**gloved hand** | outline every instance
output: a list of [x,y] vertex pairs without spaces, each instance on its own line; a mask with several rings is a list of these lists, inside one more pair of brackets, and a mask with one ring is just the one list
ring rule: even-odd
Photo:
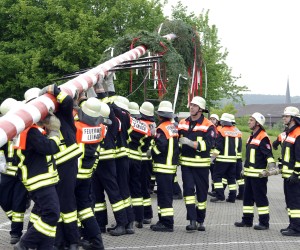
[[214,162],[216,158],[215,154],[214,156],[213,154],[210,159],[211,164],[214,164]]
[[297,175],[293,173],[287,180],[288,183],[293,184],[299,183],[300,180],[299,179]]
[[60,135],[59,130],[50,130],[47,135],[48,135],[48,138],[55,137],[53,136],[60,137]]
[[109,72],[107,76],[105,77],[103,85],[106,91],[109,92],[115,92],[115,86],[114,88],[113,78],[114,74],[113,72]]
[[8,167],[6,163],[6,159],[4,154],[3,151],[0,151],[0,173],[2,173],[6,172],[6,171]]
[[58,134],[59,136],[59,132],[61,125],[60,120],[54,115],[50,115],[52,116],[49,116],[45,119],[43,120],[43,124],[46,129],[47,133],[49,136],[50,138],[50,134]]
[[154,127],[153,126],[150,130],[152,138],[153,137],[156,135],[156,128]]
[[152,156],[151,149],[148,149],[146,153],[147,157],[150,159]]
[[55,85],[57,84],[53,84],[49,85],[45,87],[42,89],[41,90],[39,93],[40,96],[47,93],[51,94],[55,96],[57,96],[59,94],[59,90],[57,86]]
[[94,89],[97,94],[99,93],[103,93],[105,92],[103,84],[104,80],[104,77],[101,75],[100,74],[97,82],[94,86]]
[[259,173],[259,178],[268,177],[269,176],[269,172],[267,170],[263,170],[263,171]]
[[268,164],[268,169],[267,167],[269,175],[269,176],[274,175],[276,175],[280,173],[280,169],[277,167],[275,162],[272,162]]
[[267,170],[268,168],[268,171],[272,170],[277,168],[275,162],[272,162],[268,163]]
[[243,168],[240,174],[240,176],[243,180],[244,176],[244,168]]
[[181,137],[180,139],[179,137],[179,143],[183,145],[186,145],[195,149],[197,148],[198,144],[196,141],[193,141],[185,137]]

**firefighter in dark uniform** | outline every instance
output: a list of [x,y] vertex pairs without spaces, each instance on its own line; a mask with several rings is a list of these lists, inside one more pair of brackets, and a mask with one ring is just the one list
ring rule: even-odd
[[75,125],[77,129],[76,136],[77,142],[83,153],[78,160],[78,170],[76,187],[75,192],[77,203],[78,218],[83,228],[85,237],[89,242],[87,249],[104,249],[100,228],[94,215],[92,208],[93,204],[90,198],[91,186],[91,180],[94,168],[94,164],[98,156],[98,147],[103,134],[102,128],[100,124],[103,120],[100,116],[101,104],[97,98],[92,97],[81,103],[81,109],[78,109],[78,120],[75,121]]
[[60,207],[58,195],[55,186],[59,182],[58,172],[56,168],[53,155],[59,151],[59,146],[60,142],[59,135],[60,121],[53,114],[42,121],[42,123],[47,129],[49,139],[45,136],[46,132],[41,128],[35,124],[20,133],[18,142],[16,144],[18,157],[25,161],[20,165],[21,173],[21,179],[24,185],[29,192],[32,200],[33,200],[38,212],[38,218],[22,237],[20,241],[14,246],[15,250],[35,249],[52,250],[55,240],[57,222],[58,222],[60,214]]
[[232,122],[231,115],[227,113],[223,113],[220,119],[220,121],[222,128],[220,129],[216,139],[215,148],[213,151],[213,156],[216,156],[215,163],[213,178],[216,195],[216,197],[210,199],[211,202],[225,201],[224,188],[222,181],[223,176],[228,178],[229,195],[226,201],[234,203],[236,198],[236,180],[235,178],[236,172],[237,152],[239,152],[242,145],[240,143],[239,139],[240,133],[233,127]]
[[76,128],[74,123],[73,110],[73,101],[72,97],[63,92],[55,84],[44,87],[41,91],[40,95],[47,93],[51,94],[56,97],[59,107],[55,114],[61,122],[60,135],[61,144],[59,146],[60,152],[54,155],[60,179],[60,181],[57,186],[57,192],[59,197],[61,213],[59,222],[57,226],[57,231],[55,245],[56,249],[61,249],[65,246],[69,247],[70,250],[77,249],[79,240],[79,234],[77,222],[77,207],[75,194],[76,178],[78,171],[78,157],[83,153],[76,142]]
[[150,226],[150,229],[154,231],[169,232],[173,232],[174,228],[174,210],[172,205],[173,201],[173,187],[174,175],[177,169],[179,152],[178,139],[178,131],[174,124],[171,121],[174,116],[171,102],[167,101],[161,101],[156,112],[158,116],[159,122],[154,141],[154,145],[151,150],[151,154],[153,158],[153,172],[155,173],[157,185],[157,195],[158,215],[159,221],[155,224]]
[[134,213],[137,228],[143,228],[144,211],[143,200],[141,185],[141,167],[142,153],[141,149],[144,144],[144,140],[152,135],[148,124],[140,120],[138,120],[140,117],[139,107],[137,103],[133,102],[129,102],[130,123],[131,127],[129,128],[128,133],[129,137],[128,141],[129,153],[129,185],[132,205]]
[[[182,119],[179,124],[179,142],[181,145],[181,152],[179,160],[182,172],[183,190],[184,199],[187,211],[187,219],[191,223],[185,229],[189,231],[197,230],[201,231],[205,231],[204,222],[206,213],[207,197],[209,185],[210,152],[214,142],[215,134],[215,129],[213,123],[206,118],[203,114],[206,110],[206,101],[201,97],[195,95],[190,104],[190,116],[186,119]],[[197,227],[197,221],[199,224]]]
[[[212,157],[211,159],[210,171],[211,181],[211,192],[208,192],[208,195],[215,197],[216,194],[215,193],[213,181],[212,177],[213,177],[214,168],[215,162],[215,158]],[[217,138],[218,131],[221,127],[220,125],[219,116],[216,114],[211,114],[209,118],[209,119],[214,125],[216,133],[215,135]],[[215,143],[214,141],[213,149],[214,147]],[[212,150],[211,151],[211,157],[212,155]]]
[[133,222],[134,224],[134,214],[131,202],[129,183],[129,164],[128,151],[129,153],[128,142],[129,138],[128,131],[131,127],[130,122],[130,116],[128,110],[129,100],[122,96],[117,96],[112,105],[115,114],[121,124],[121,129],[117,135],[116,148],[116,157],[117,175],[117,179],[120,190],[121,196],[122,196],[125,208],[127,214],[128,224],[125,226],[127,234],[134,234]]
[[285,126],[287,127],[286,132],[286,137],[282,143],[282,162],[283,166],[282,171],[282,176],[284,179],[284,190],[286,205],[288,213],[289,219],[289,224],[287,228],[281,230],[282,235],[287,236],[300,236],[300,181],[299,177],[300,173],[300,118],[299,109],[295,107],[286,107],[283,114],[283,121]]
[[252,227],[254,215],[254,201],[256,204],[260,223],[254,226],[254,230],[267,230],[269,227],[269,204],[267,196],[267,187],[268,177],[272,171],[276,168],[276,165],[273,157],[270,139],[264,129],[265,117],[256,111],[249,119],[248,124],[252,132],[246,143],[246,155],[244,167],[245,185],[243,204],[243,214],[242,221],[234,223],[236,227]]
[[141,148],[142,153],[141,172],[141,187],[143,199],[144,214],[143,218],[143,224],[150,224],[153,217],[153,213],[152,206],[150,191],[151,187],[151,177],[153,172],[152,163],[152,158],[147,158],[147,152],[151,146],[151,142],[153,139],[153,134],[155,134],[156,126],[154,115],[154,107],[152,103],[148,102],[143,102],[140,108],[141,121],[147,123],[151,131],[152,136],[144,139],[144,144]]
[[[107,229],[112,236],[120,236],[126,234],[125,226],[128,224],[127,216],[123,200],[121,196],[117,178],[115,155],[116,144],[115,143],[118,132],[120,128],[120,124],[111,107],[111,103],[112,101],[108,95],[114,96],[114,88],[113,84],[110,84],[112,80],[106,81],[101,77],[94,87],[97,94],[97,98],[103,101],[100,103],[106,104],[104,109],[104,104],[101,108],[101,113],[102,117],[107,118],[111,121],[111,125],[106,126],[107,131],[105,137],[100,143],[100,149],[97,167],[93,175],[92,180],[93,192],[95,205],[94,212],[102,233],[106,232],[106,226],[108,224],[107,209],[104,191],[106,192],[111,205],[116,222],[115,227]],[[108,89],[104,90],[103,85],[103,80],[105,84]],[[102,113],[102,112],[106,110],[106,114]]]
[[[26,209],[26,202],[28,194],[26,189],[21,181],[17,175],[18,171],[18,167],[20,160],[17,156],[13,146],[13,141],[8,141],[5,145],[1,147],[0,152],[2,152],[6,163],[1,175],[0,190],[0,203],[1,207],[4,211],[11,222],[11,229],[10,233],[11,237],[10,242],[12,244],[16,244],[20,239],[22,235],[23,226],[24,222],[24,216]],[[2,115],[6,114],[11,110],[20,107],[20,102],[16,100],[11,98],[6,98],[1,105],[0,110]]]

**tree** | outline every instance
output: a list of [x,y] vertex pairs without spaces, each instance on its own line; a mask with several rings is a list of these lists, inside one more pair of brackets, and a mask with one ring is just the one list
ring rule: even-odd
[[30,87],[42,87],[53,82],[53,79],[60,77],[65,74],[100,64],[99,59],[104,50],[112,44],[117,38],[133,30],[145,29],[154,30],[163,19],[162,6],[158,0],[113,0],[88,0],[20,0],[16,1],[8,0],[1,0],[0,5],[0,26],[2,34],[0,41],[0,100],[4,100],[8,96],[23,100],[23,93]]

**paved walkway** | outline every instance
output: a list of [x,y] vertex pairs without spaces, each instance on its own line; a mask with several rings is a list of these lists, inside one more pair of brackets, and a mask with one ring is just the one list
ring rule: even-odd
[[[114,237],[107,234],[102,234],[106,250],[119,249],[147,249],[184,250],[188,249],[215,250],[227,250],[239,249],[243,250],[270,249],[274,250],[279,249],[283,249],[287,250],[291,249],[295,250],[300,249],[300,237],[285,237],[280,234],[279,229],[287,227],[288,219],[285,209],[285,205],[283,191],[283,182],[281,176],[273,176],[269,178],[268,187],[268,194],[270,205],[270,229],[265,231],[257,231],[252,228],[237,228],[233,225],[235,221],[240,221],[242,214],[242,201],[236,201],[236,203],[212,203],[208,201],[207,205],[206,228],[206,232],[196,232],[188,233],[185,229],[187,223],[185,206],[183,200],[174,200],[175,220],[175,229],[173,233],[164,233],[151,231],[148,224],[141,229],[136,229],[136,233],[132,235],[126,235],[118,237]],[[13,249],[9,242],[9,231],[10,225],[2,210],[0,213],[0,250]],[[157,222],[156,203],[156,195],[152,195],[155,212],[153,223]],[[114,222],[113,218],[110,211],[110,223]],[[178,172],[179,182],[181,181],[180,170]],[[26,216],[26,220],[28,220],[29,214],[27,211]],[[257,223],[257,213],[255,216],[255,223]]]

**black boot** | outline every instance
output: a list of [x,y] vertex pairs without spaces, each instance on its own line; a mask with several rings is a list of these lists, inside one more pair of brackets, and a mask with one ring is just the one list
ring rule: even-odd
[[237,227],[252,227],[252,222],[251,224],[249,223],[250,224],[243,222],[245,221],[240,221],[242,222],[236,222],[233,224]]
[[19,242],[21,237],[16,235],[11,235],[10,244],[14,244],[13,245]]
[[125,227],[126,231],[126,234],[134,234],[135,233],[133,225],[133,222],[128,223]]
[[150,219],[144,218],[143,220],[143,224],[151,224],[151,217]]
[[14,250],[28,250],[28,248],[24,246],[22,242],[20,241],[15,245],[14,246]]
[[86,248],[84,249],[91,250],[104,250],[104,247],[102,238],[101,234],[98,234],[97,236],[91,239],[90,244],[88,248]]
[[136,221],[135,224],[136,227],[139,228],[143,228],[143,221]]
[[237,200],[243,200],[244,194],[244,185],[240,185],[239,188],[239,192],[237,196],[236,197]]
[[186,230],[189,231],[193,231],[197,230],[196,220],[190,220],[190,224],[186,226]]
[[69,246],[69,250],[78,250],[79,248],[78,244],[72,244]]
[[113,229],[109,230],[110,235],[115,236],[120,236],[126,234],[126,231],[125,226],[118,225]]
[[197,230],[200,231],[205,231],[205,228],[204,223],[199,223],[198,226]]

